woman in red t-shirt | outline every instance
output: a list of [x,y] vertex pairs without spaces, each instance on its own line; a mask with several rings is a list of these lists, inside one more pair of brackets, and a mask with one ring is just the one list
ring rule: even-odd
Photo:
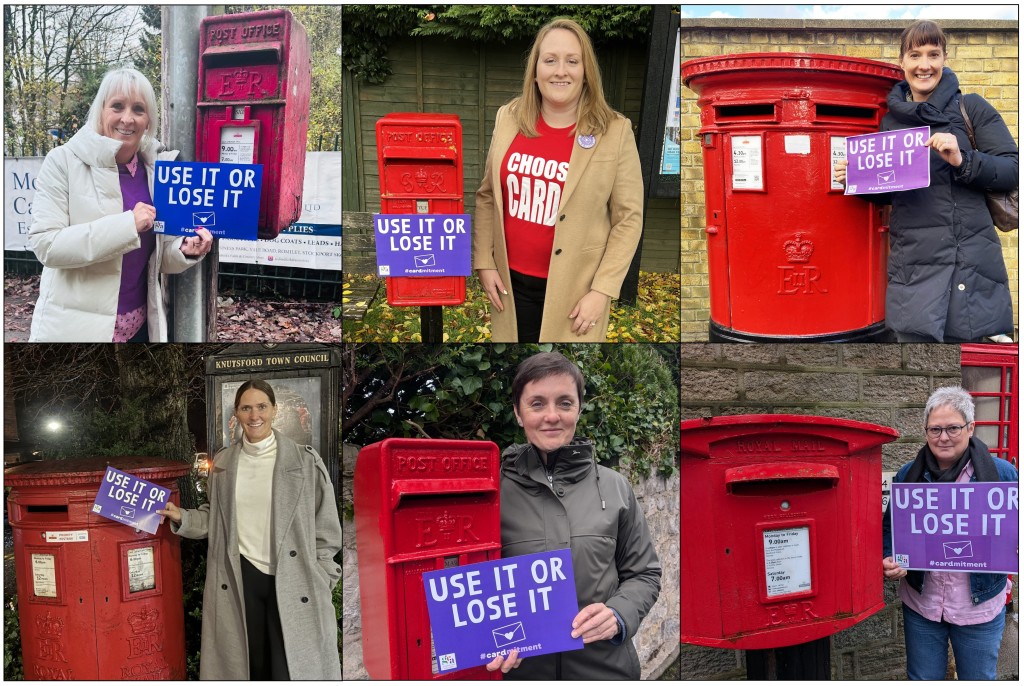
[[575,21],[557,18],[540,29],[528,57],[522,94],[498,110],[477,203],[473,234],[473,264],[491,304],[492,340],[504,342],[605,341],[611,302],[617,295],[638,245],[642,226],[643,188],[639,157],[629,120],[612,110],[605,101],[597,61],[589,37]]

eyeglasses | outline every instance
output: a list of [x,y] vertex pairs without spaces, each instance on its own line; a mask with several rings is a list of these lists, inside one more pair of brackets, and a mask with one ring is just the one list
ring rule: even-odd
[[926,430],[927,434],[932,438],[938,438],[945,432],[949,438],[954,439],[958,437],[962,431],[968,424],[958,425],[943,427],[927,427]]

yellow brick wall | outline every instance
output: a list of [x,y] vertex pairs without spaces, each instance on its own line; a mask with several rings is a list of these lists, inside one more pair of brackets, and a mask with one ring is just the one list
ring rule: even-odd
[[[867,21],[694,19],[684,18],[681,37],[681,61],[712,55],[758,52],[809,52],[862,57],[894,63],[898,61],[900,34],[908,23],[900,21]],[[709,304],[708,268],[705,241],[705,217],[702,157],[697,132],[700,125],[695,93],[683,86],[681,90],[681,234],[682,338],[683,342],[708,340]],[[957,75],[963,91],[980,93],[1000,112],[1018,144],[1018,31],[1016,21],[939,21],[947,35],[948,65]],[[1014,321],[1018,323],[1018,232],[1000,233],[1014,304]]]

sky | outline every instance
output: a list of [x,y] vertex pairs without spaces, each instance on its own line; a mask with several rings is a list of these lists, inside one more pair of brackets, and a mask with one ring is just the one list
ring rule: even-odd
[[949,5],[933,4],[911,5],[782,5],[770,4],[748,5],[702,5],[682,4],[682,17],[741,18],[845,19],[997,19],[1018,20],[1018,5]]

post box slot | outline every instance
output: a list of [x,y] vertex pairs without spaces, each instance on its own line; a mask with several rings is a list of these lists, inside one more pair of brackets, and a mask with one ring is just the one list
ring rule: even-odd
[[22,518],[23,521],[38,521],[42,522],[51,521],[68,521],[68,504],[29,505],[24,505],[24,510]]
[[733,495],[748,496],[761,496],[775,494],[797,494],[829,489],[835,487],[839,480],[839,474],[835,465],[805,463],[768,463],[738,467],[726,470],[724,475],[727,491]]
[[281,62],[281,45],[274,43],[250,43],[242,47],[232,45],[212,46],[203,51],[202,58],[207,67],[244,66],[249,66],[261,64],[275,64]]
[[819,103],[815,105],[816,118],[873,120],[876,116],[877,112],[876,108],[861,107],[849,105],[837,105],[821,104]]
[[716,111],[716,119],[721,120],[725,119],[764,120],[776,120],[776,109],[774,103],[744,103],[746,104],[728,105],[719,105],[715,107]]

